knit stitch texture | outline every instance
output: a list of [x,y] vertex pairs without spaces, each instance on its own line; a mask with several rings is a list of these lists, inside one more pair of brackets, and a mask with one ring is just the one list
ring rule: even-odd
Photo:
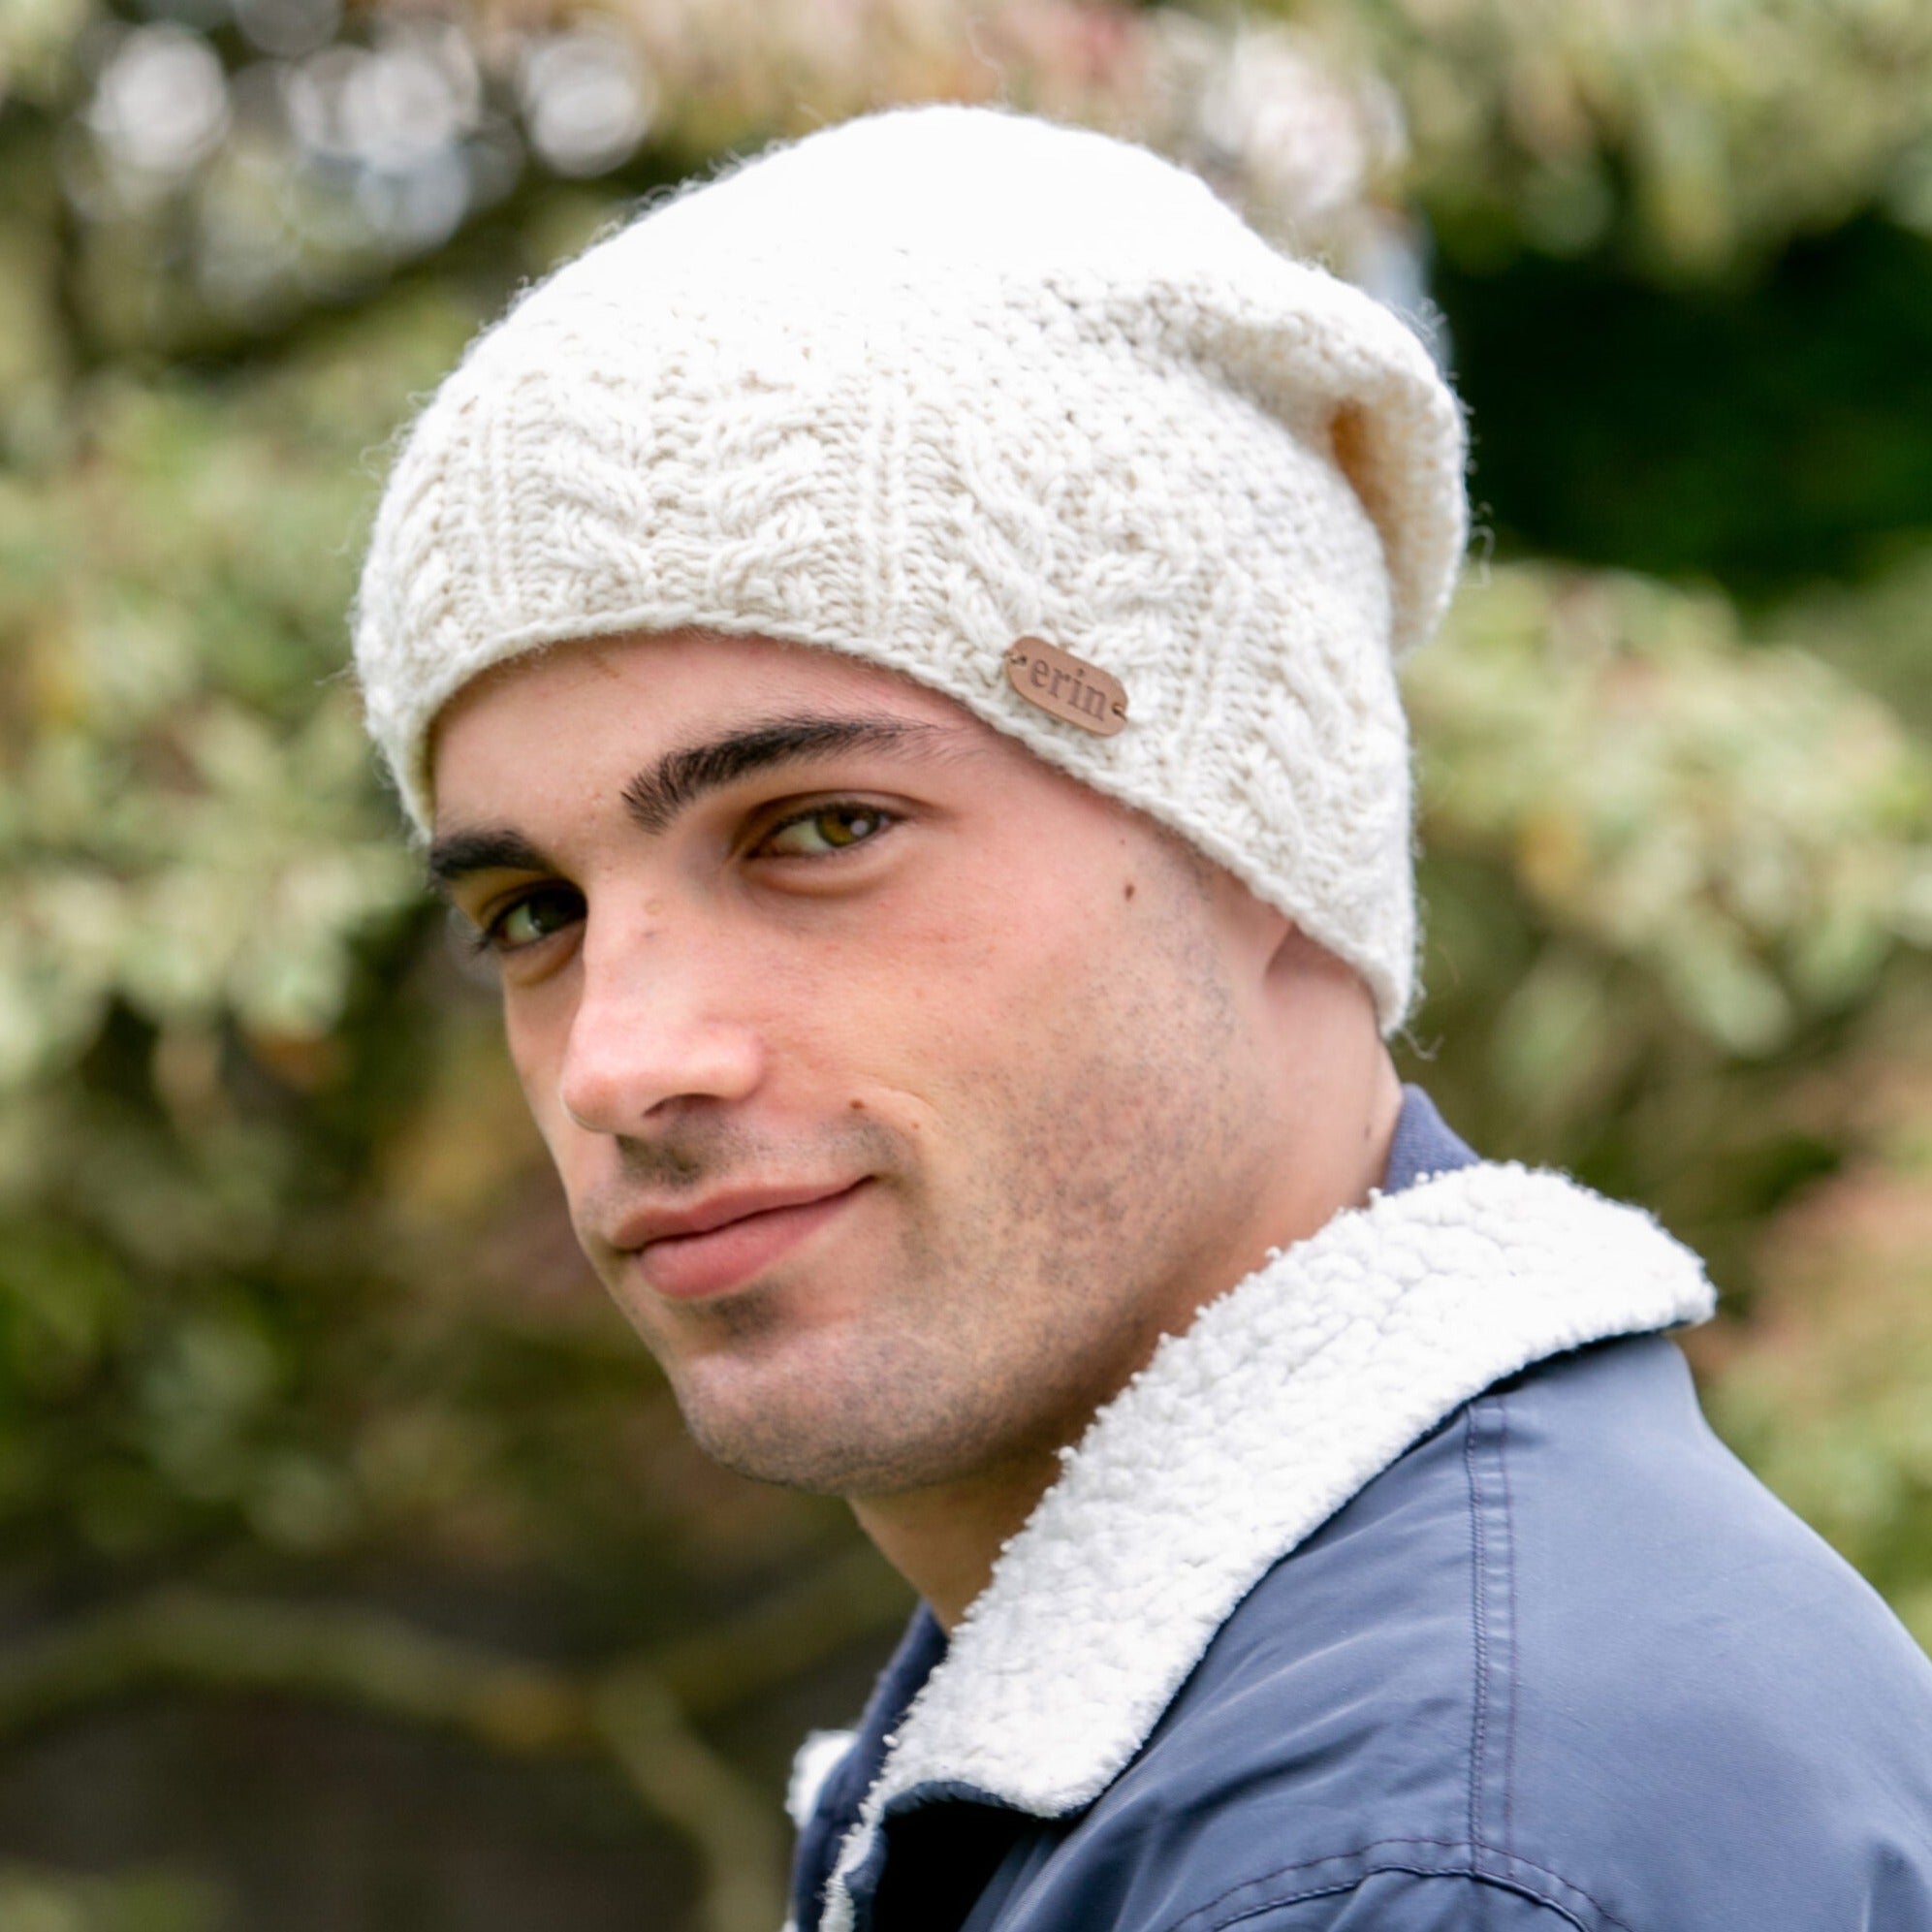
[[[356,649],[369,723],[419,829],[432,819],[430,732],[443,704],[486,668],[561,640],[643,630],[757,634],[859,655],[943,691],[1053,764],[1171,827],[1361,971],[1391,1029],[1410,1002],[1414,944],[1409,750],[1394,664],[1433,627],[1449,593],[1465,538],[1463,423],[1454,399],[1412,332],[1363,293],[1268,247],[1194,176],[1131,144],[992,110],[934,108],[871,116],[810,137],[656,208],[562,269],[479,338],[413,428],[380,505],[358,605]],[[1113,674],[1128,691],[1127,728],[1102,739],[1036,709],[1007,683],[1002,653],[1021,635],[1040,636]]]

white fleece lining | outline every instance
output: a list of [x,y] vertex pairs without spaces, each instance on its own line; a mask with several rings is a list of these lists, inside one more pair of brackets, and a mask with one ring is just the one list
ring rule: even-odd
[[1485,1162],[1454,1170],[1340,1216],[1203,1309],[1093,1420],[1059,1478],[1013,1539],[903,1722],[829,1883],[822,1932],[850,1932],[854,1913],[846,1880],[870,1855],[887,1803],[921,1784],[963,1784],[1028,1814],[1057,1817],[1090,1804],[1125,1767],[1222,1624],[1262,1574],[1456,1407],[1529,1364],[1591,1342],[1708,1318],[1715,1299],[1699,1261],[1640,1210],[1607,1201],[1560,1175]]

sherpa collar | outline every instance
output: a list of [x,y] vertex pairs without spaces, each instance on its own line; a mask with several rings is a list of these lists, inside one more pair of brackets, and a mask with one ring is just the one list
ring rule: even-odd
[[1346,1212],[1206,1307],[1093,1420],[1055,1484],[1015,1537],[903,1719],[837,1862],[821,1921],[823,1932],[851,1932],[851,1881],[873,1861],[882,1816],[917,1787],[946,1786],[1040,1817],[1065,1816],[1092,1803],[1132,1758],[1221,1625],[1261,1575],[1455,1408],[1524,1366],[1589,1343],[1707,1318],[1715,1301],[1699,1261],[1640,1210],[1607,1201],[1560,1175],[1480,1162]]

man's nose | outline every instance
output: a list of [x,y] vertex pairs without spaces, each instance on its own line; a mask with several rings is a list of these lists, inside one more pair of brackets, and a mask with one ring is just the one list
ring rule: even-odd
[[694,940],[660,931],[604,937],[586,931],[580,992],[558,1076],[558,1098],[569,1118],[586,1131],[633,1135],[669,1114],[680,1101],[734,1101],[749,1095],[762,1076],[763,1051],[758,1030],[745,1015],[733,1013],[732,986],[743,982]]

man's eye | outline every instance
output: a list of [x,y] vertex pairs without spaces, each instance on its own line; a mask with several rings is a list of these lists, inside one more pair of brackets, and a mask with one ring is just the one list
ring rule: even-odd
[[869,840],[893,822],[893,815],[879,808],[854,804],[837,804],[818,808],[782,822],[766,835],[756,847],[759,856],[823,856]]
[[582,895],[565,887],[549,887],[528,892],[496,913],[482,928],[477,941],[479,948],[507,954],[533,945],[573,924],[583,916]]

